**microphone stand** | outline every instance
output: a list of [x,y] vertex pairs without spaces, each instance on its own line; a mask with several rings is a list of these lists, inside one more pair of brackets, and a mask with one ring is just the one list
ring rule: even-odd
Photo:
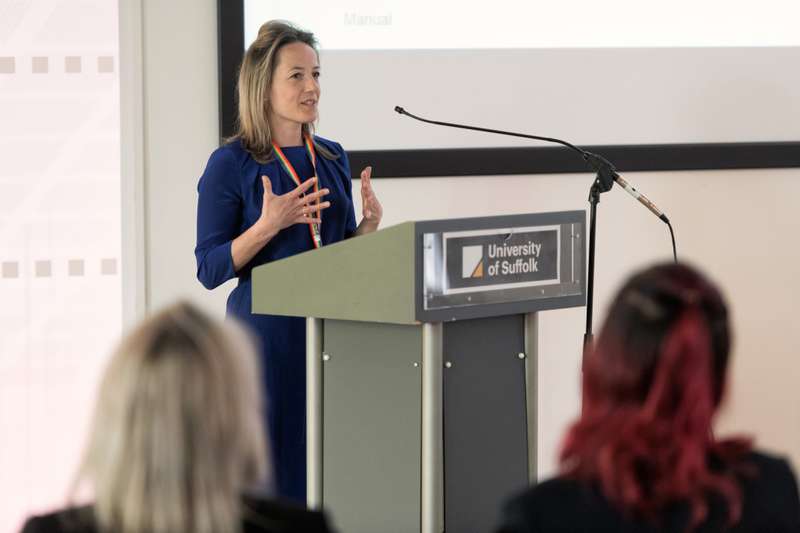
[[589,245],[587,279],[586,325],[583,340],[583,351],[584,359],[593,342],[593,310],[596,231],[597,207],[600,201],[600,194],[608,191],[612,188],[616,172],[612,164],[600,156],[585,151],[584,157],[596,173],[596,177],[589,190],[590,215],[589,228]]
[[589,196],[590,210],[589,233],[588,272],[587,273],[587,295],[585,332],[583,338],[583,353],[585,358],[588,349],[593,344],[593,333],[592,329],[593,315],[594,279],[595,261],[596,223],[597,204],[599,204],[601,192],[596,180],[590,188]]
[[397,105],[394,109],[399,114],[405,115],[420,121],[437,125],[525,138],[559,144],[579,153],[596,175],[589,192],[590,213],[589,234],[589,247],[587,281],[586,325],[583,340],[583,352],[584,358],[593,341],[593,333],[592,329],[594,285],[596,227],[597,209],[601,194],[611,190],[615,181],[635,198],[669,226],[672,242],[674,259],[677,263],[677,256],[673,229],[667,217],[651,202],[632,187],[620,177],[615,168],[608,160],[599,155],[584,150],[568,142],[559,139],[491,129],[425,119],[410,113]]

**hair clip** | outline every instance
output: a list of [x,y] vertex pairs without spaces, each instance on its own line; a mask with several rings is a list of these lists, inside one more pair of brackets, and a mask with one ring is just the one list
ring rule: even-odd
[[632,291],[627,294],[625,298],[626,303],[627,303],[641,312],[647,319],[656,320],[663,318],[664,314],[663,308],[655,301],[650,297],[638,291]]

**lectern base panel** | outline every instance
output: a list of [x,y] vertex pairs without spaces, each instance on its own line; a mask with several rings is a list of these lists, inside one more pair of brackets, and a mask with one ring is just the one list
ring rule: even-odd
[[404,533],[419,531],[421,506],[421,361],[422,327],[329,320],[323,325],[323,466],[322,470],[323,506],[330,514],[338,530],[359,533],[399,532]]
[[502,501],[528,484],[528,457],[526,392],[525,316],[518,315],[451,322],[442,325],[440,370],[432,395],[440,397],[441,429],[438,442],[429,441],[434,462],[432,473],[438,478],[424,503],[423,458],[427,448],[423,434],[423,395],[428,394],[423,386],[423,327],[330,320],[323,321],[322,505],[330,514],[338,530],[359,533],[403,532],[464,533],[492,531]]

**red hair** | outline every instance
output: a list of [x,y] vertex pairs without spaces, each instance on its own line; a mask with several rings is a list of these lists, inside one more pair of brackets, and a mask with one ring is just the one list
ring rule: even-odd
[[[651,519],[671,503],[686,502],[691,510],[690,530],[702,523],[708,515],[707,499],[712,492],[721,495],[727,503],[730,524],[736,523],[741,515],[741,492],[732,467],[751,445],[744,438],[718,442],[712,435],[712,422],[722,396],[729,341],[726,308],[719,292],[697,272],[685,266],[666,265],[651,269],[633,278],[616,298],[595,347],[588,352],[584,362],[582,415],[567,433],[561,455],[562,467],[566,475],[596,484],[606,497],[626,513]],[[723,468],[710,468],[709,461],[713,457]]]

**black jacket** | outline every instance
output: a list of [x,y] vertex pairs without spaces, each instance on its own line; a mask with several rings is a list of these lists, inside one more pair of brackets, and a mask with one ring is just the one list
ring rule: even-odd
[[[331,533],[325,516],[322,512],[309,510],[292,504],[256,498],[244,498],[243,533]],[[90,506],[63,510],[40,516],[31,517],[24,525],[22,533],[99,533],[92,518]]]
[[[556,478],[544,482],[527,490],[506,504],[499,533],[538,533],[543,532],[576,533],[611,532],[620,533],[685,533],[689,524],[690,512],[687,504],[677,504],[664,512],[657,524],[629,519],[606,500],[599,490],[574,480]],[[743,498],[742,519],[732,528],[726,528],[727,510],[724,500],[714,497],[710,498],[708,519],[694,533],[800,533],[800,500],[797,484],[787,461],[753,452],[744,460],[755,467],[757,474],[753,477],[741,477],[741,486]]]

